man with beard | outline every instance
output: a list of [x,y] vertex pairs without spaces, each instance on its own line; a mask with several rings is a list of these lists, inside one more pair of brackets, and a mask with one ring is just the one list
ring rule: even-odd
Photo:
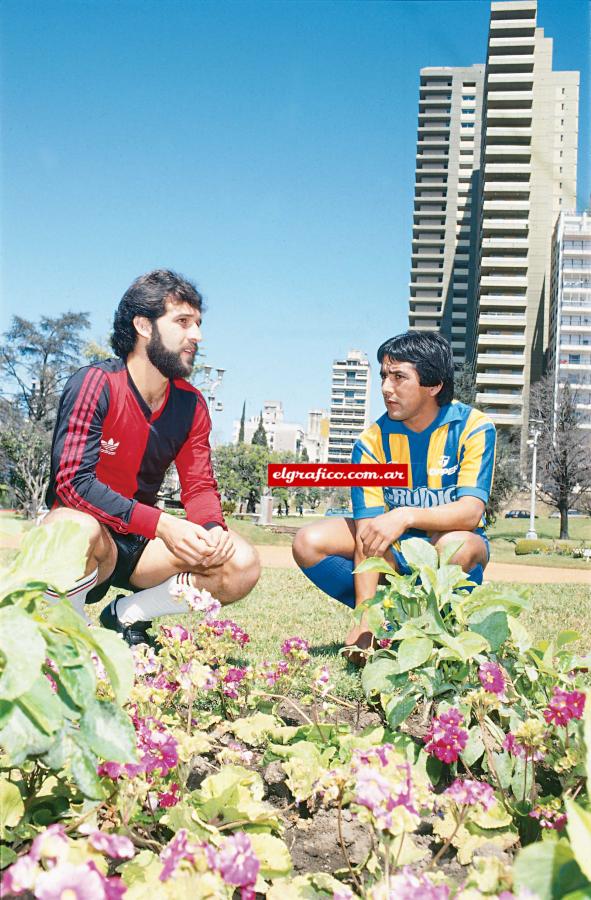
[[[137,279],[125,293],[116,311],[111,342],[117,357],[79,369],[67,382],[60,403],[53,439],[51,475],[47,498],[51,510],[43,525],[62,519],[78,521],[89,533],[89,548],[86,574],[66,594],[83,617],[85,603],[102,600],[111,585],[134,592],[109,603],[100,614],[102,626],[118,631],[130,645],[151,641],[146,632],[156,616],[189,611],[182,597],[187,588],[205,589],[226,605],[244,597],[256,585],[260,570],[255,549],[226,527],[211,463],[209,437],[211,422],[205,398],[185,379],[190,375],[201,336],[202,298],[195,286],[174,272],[159,269]],[[181,481],[181,498],[188,518],[182,519],[163,512],[154,505],[167,468],[174,461]]]

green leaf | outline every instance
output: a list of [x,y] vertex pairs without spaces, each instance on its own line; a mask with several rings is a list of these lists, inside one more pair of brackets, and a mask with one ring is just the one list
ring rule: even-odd
[[3,870],[17,860],[18,856],[13,849],[3,844],[0,847],[0,870]]
[[107,672],[117,702],[122,704],[127,700],[134,681],[134,670],[133,657],[129,647],[119,634],[101,628],[90,631],[96,651]]
[[290,853],[284,841],[270,834],[253,832],[249,832],[249,838],[254,852],[261,865],[260,876],[265,879],[277,878],[289,874],[292,868],[292,862]]
[[469,729],[469,738],[465,748],[460,755],[463,762],[470,767],[481,758],[485,750],[485,747],[482,738],[480,726],[476,725]]
[[496,653],[501,645],[506,641],[510,633],[506,613],[502,611],[498,611],[492,613],[480,621],[473,619],[470,620],[470,630],[479,634],[487,640],[493,653]]
[[376,694],[389,693],[393,691],[394,682],[393,679],[399,673],[398,662],[390,656],[378,656],[376,653],[368,662],[362,671],[361,678],[361,683],[366,697],[369,699]]
[[62,727],[64,720],[64,707],[57,695],[53,693],[47,678],[42,674],[37,679],[33,686],[16,701],[23,710],[34,722],[36,726],[47,734],[53,734]]
[[508,617],[508,623],[512,639],[520,653],[525,653],[532,647],[532,640],[527,630],[517,619],[510,615]]
[[354,569],[354,573],[373,572],[377,572],[390,575],[395,577],[399,577],[395,569],[387,563],[385,559],[381,557],[372,557],[365,560]]
[[86,709],[80,721],[80,733],[88,747],[98,756],[108,760],[125,764],[136,761],[136,740],[134,728],[128,716],[114,703],[107,701],[96,701]]
[[568,818],[567,830],[574,856],[580,868],[587,878],[591,879],[591,813],[585,810],[567,795],[564,802]]
[[451,541],[443,546],[439,554],[439,561],[440,567],[447,566],[450,560],[463,545],[464,541]]
[[6,829],[16,827],[24,814],[25,809],[24,804],[19,788],[4,778],[0,778],[0,838],[4,841],[7,837]]
[[231,724],[231,728],[237,738],[250,746],[258,746],[265,742],[272,730],[279,726],[278,718],[272,715],[258,712],[250,716],[240,718]]
[[591,690],[587,690],[583,719],[583,734],[586,752],[585,761],[586,775],[589,783],[591,783]]
[[[572,851],[566,840],[562,839],[558,841],[543,841],[531,844],[519,852],[514,863],[513,872],[516,891],[526,888],[538,896],[540,900],[552,900],[556,897],[562,897],[564,892],[559,889],[560,883],[564,881],[565,869],[574,859]],[[575,889],[579,886],[575,883],[568,889]]]
[[390,728],[394,730],[403,722],[407,719],[415,707],[418,699],[416,696],[410,695],[402,699],[398,696],[391,698],[386,705],[385,710],[386,717]]
[[568,644],[580,640],[581,636],[579,633],[573,630],[566,630],[560,632],[556,637],[556,645],[558,649],[560,649]]
[[9,757],[12,765],[18,766],[28,758],[46,753],[54,739],[40,731],[18,704],[15,703],[0,732],[0,746],[5,750]]
[[404,541],[404,556],[408,564],[418,569],[425,568],[429,568],[436,571],[438,567],[438,554],[435,548],[429,542],[419,538],[411,538]]
[[77,745],[74,749],[70,759],[70,763],[72,775],[82,793],[88,798],[98,800],[105,798],[106,792],[97,773],[97,766],[98,762],[96,756],[85,748]]
[[5,607],[0,609],[0,659],[2,663],[2,672],[0,676],[0,698],[10,700],[15,699],[30,688],[38,677],[45,658],[46,646],[37,625],[29,615],[17,607]]
[[64,592],[84,575],[89,537],[88,531],[79,523],[62,520],[43,527],[30,529],[22,541],[20,553],[0,583],[0,600],[17,588],[32,583],[51,586],[60,593]]
[[401,642],[398,651],[398,658],[399,672],[403,673],[412,669],[417,668],[425,663],[429,658],[433,650],[433,641],[427,638],[422,638],[417,637],[405,639]]

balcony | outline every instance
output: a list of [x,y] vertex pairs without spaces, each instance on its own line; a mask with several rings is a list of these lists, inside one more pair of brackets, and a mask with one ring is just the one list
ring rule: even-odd
[[530,186],[529,181],[502,181],[490,180],[485,177],[484,190],[485,200],[495,199],[495,195],[499,195],[496,199],[510,202],[514,199],[518,201],[526,201],[530,194]]
[[525,159],[529,162],[531,158],[531,148],[529,143],[523,144],[496,144],[487,144],[485,148],[485,156],[486,162],[493,159],[500,161],[509,163]]
[[494,351],[480,352],[479,350],[477,360],[478,366],[485,366],[489,365],[502,366],[509,366],[513,367],[518,366],[522,367],[525,362],[525,357],[523,353],[502,353],[502,351]]
[[490,231],[515,231],[528,232],[529,224],[527,218],[519,218],[515,219],[507,218],[490,218],[484,220],[482,224],[483,233]]
[[508,248],[523,249],[528,249],[529,243],[528,239],[520,237],[516,238],[509,238],[494,237],[490,238],[483,238],[482,243],[483,250]]
[[507,393],[502,393],[483,391],[476,394],[476,403],[481,404],[492,403],[506,405],[513,407],[519,407],[523,405],[523,400],[521,392],[515,394]]
[[480,283],[482,287],[496,287],[527,288],[528,284],[528,280],[526,276],[518,276],[500,275],[489,273],[489,274],[481,276]]
[[514,334],[503,334],[497,335],[485,332],[480,332],[478,336],[478,347],[516,347],[523,348],[525,345],[525,336],[523,332],[519,332]]
[[486,131],[487,139],[491,137],[502,137],[531,138],[532,132],[531,126],[513,126],[507,123],[507,125],[499,126],[494,126],[488,127]]
[[531,174],[532,168],[530,163],[500,163],[486,162],[484,168],[485,176],[496,174]]
[[485,199],[483,205],[484,212],[505,211],[529,211],[529,200],[521,200],[499,199],[495,200],[489,199]]
[[527,102],[531,103],[532,99],[532,92],[526,90],[522,91],[514,90],[508,91],[496,89],[489,91],[488,98],[488,109],[504,108],[506,104]]
[[487,326],[496,327],[508,326],[525,328],[526,323],[526,319],[525,315],[497,312],[489,312],[485,313],[481,312],[479,319],[479,326]]
[[[527,257],[517,256],[483,256],[481,263],[481,270],[513,269],[520,272],[527,269],[528,265]],[[487,274],[495,274],[490,272]]]
[[484,412],[491,418],[495,425],[522,426],[523,422],[523,415],[521,410],[515,413],[505,412],[501,412],[494,409],[484,408]]
[[481,309],[489,309],[492,307],[503,307],[507,309],[525,309],[527,303],[527,299],[525,295],[521,297],[513,297],[509,295],[481,294],[480,301],[480,305]]
[[531,18],[513,19],[490,19],[490,30],[491,34],[501,31],[518,31],[522,30],[533,31],[535,28],[535,19]]
[[489,92],[498,90],[503,91],[504,87],[508,85],[521,84],[526,84],[533,85],[533,72],[517,72],[511,73],[489,72],[487,78],[487,88]]
[[477,372],[477,385],[479,386],[483,385],[514,386],[524,386],[524,378],[523,374],[509,374],[504,372],[494,373]]

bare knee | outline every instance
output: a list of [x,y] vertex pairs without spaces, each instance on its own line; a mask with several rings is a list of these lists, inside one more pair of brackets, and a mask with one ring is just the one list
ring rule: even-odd
[[45,527],[60,521],[71,521],[80,525],[87,535],[88,539],[87,559],[94,565],[100,565],[104,563],[114,563],[116,553],[113,542],[106,530],[97,519],[86,513],[65,507],[60,507],[50,511],[44,519],[40,527]]
[[455,531],[442,534],[433,542],[439,554],[447,546],[451,544],[461,544],[452,557],[450,562],[461,566],[464,572],[468,572],[477,565],[487,566],[487,556],[486,545],[482,537],[472,532]]
[[295,561],[301,567],[306,567],[314,565],[320,561],[327,553],[324,543],[322,529],[317,524],[313,524],[300,528],[295,536],[292,547],[292,553]]
[[256,585],[259,579],[261,568],[259,555],[253,546],[244,541],[237,545],[234,555],[225,567],[222,580],[222,586],[219,599],[225,605],[235,602],[245,597]]

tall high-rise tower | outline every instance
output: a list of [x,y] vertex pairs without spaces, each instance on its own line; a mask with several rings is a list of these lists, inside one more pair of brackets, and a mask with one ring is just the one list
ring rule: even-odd
[[513,425],[521,427],[523,453],[527,436],[529,387],[542,375],[549,334],[552,233],[560,210],[576,206],[576,160],[578,137],[578,72],[552,72],[552,42],[536,24],[537,3],[533,0],[492,3],[486,67],[482,164],[480,281],[476,362],[477,400],[498,425]]
[[523,453],[527,437],[529,388],[543,373],[548,348],[552,233],[560,211],[576,207],[576,165],[578,138],[578,73],[552,71],[552,42],[537,25],[537,0],[492,2],[486,65],[463,68],[421,69],[409,322],[412,328],[438,330],[451,341],[455,362],[470,362],[476,373],[477,401],[498,425],[520,428]]
[[465,68],[427,68],[421,70],[415,187],[409,321],[410,327],[419,330],[438,330],[451,342],[455,361],[461,363],[471,359],[474,353],[476,275],[479,239],[478,211],[480,190],[479,177],[484,65],[476,65]]
[[369,423],[370,371],[370,366],[366,354],[358,350],[350,350],[346,359],[334,360],[332,370],[332,382],[328,450],[328,463],[349,463],[354,442]]

